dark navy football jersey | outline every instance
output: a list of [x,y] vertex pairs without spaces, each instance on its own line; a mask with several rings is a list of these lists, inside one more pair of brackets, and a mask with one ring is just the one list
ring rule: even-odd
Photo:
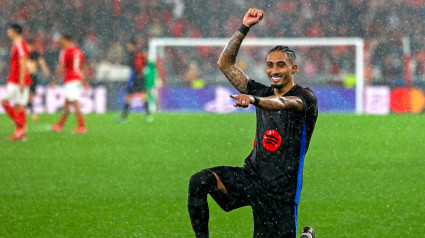
[[[272,112],[256,107],[256,135],[254,147],[252,151],[246,159],[244,167],[249,171],[258,187],[278,199],[287,202],[294,202],[298,205],[300,196],[302,181],[302,174],[304,158],[309,146],[310,141],[318,115],[317,98],[315,94],[311,89],[302,87],[298,85],[294,85],[284,96],[295,96],[300,98],[303,102],[304,110],[300,112],[292,109]],[[249,80],[247,87],[247,94],[262,97],[274,96],[273,88],[251,80]]]

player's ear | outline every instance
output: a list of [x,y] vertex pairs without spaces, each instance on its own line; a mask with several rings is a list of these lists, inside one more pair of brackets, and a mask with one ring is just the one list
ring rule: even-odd
[[295,74],[296,73],[298,69],[298,65],[294,64],[292,67],[292,74]]

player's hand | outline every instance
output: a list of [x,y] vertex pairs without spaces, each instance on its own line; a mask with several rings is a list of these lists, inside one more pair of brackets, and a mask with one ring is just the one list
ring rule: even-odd
[[56,86],[56,82],[53,81],[49,83],[49,87],[54,88]]
[[240,107],[247,108],[249,105],[250,104],[254,102],[256,100],[252,97],[254,96],[243,94],[239,94],[235,95],[230,95],[230,97],[237,100],[233,105],[235,106],[233,107]]
[[86,90],[86,91],[90,89],[90,86],[88,82],[84,82],[83,85],[84,90]]
[[259,22],[263,19],[264,13],[263,11],[255,8],[250,8],[243,18],[243,24],[248,27],[251,27]]
[[23,93],[24,93],[25,87],[26,87],[25,83],[21,83],[19,84],[20,92]]

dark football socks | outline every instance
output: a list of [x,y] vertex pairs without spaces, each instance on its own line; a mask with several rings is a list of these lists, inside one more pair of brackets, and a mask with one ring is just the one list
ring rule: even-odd
[[192,225],[192,227],[195,232],[196,237],[201,238],[209,237],[208,226],[209,214],[209,210],[207,200],[207,194],[217,189],[217,181],[214,175],[211,170],[206,169],[199,172],[193,175],[190,179],[189,184],[189,188],[188,209]]
[[149,104],[147,100],[146,100],[144,104],[146,114],[149,115],[150,115]]
[[129,109],[129,105],[130,106],[127,102],[124,106],[122,113],[122,117],[123,119],[127,118]]

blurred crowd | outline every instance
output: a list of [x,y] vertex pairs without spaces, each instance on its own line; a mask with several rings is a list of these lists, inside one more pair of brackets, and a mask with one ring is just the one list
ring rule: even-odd
[[[403,80],[404,75],[402,38],[410,37],[413,72],[415,81],[425,81],[425,1],[419,0],[278,0],[125,0],[0,0],[0,29],[2,33],[0,37],[0,69],[2,73],[0,82],[4,82],[10,44],[6,37],[6,28],[8,22],[19,22],[25,26],[25,37],[33,39],[35,48],[44,54],[50,68],[55,68],[59,47],[58,40],[62,32],[72,33],[84,51],[90,66],[94,69],[96,65],[105,62],[116,65],[126,64],[127,56],[125,43],[134,38],[141,49],[147,50],[149,39],[155,37],[230,37],[240,26],[242,17],[250,6],[265,10],[265,19],[249,32],[249,37],[361,37],[365,39],[366,81],[374,83],[396,83]],[[317,83],[329,81],[337,83],[343,80],[346,76],[354,73],[354,47],[339,46],[330,48],[326,47],[301,48],[297,49],[301,74],[308,78],[318,78]],[[185,50],[174,48],[167,50],[169,72],[177,77],[190,80],[202,77],[208,82],[210,71],[206,65],[214,66],[221,49],[208,50],[199,50],[189,53]],[[240,65],[259,64],[260,68],[264,62],[264,51],[246,50],[240,58]],[[259,60],[250,60],[250,56],[254,58]],[[253,57],[261,53],[260,57]]]

